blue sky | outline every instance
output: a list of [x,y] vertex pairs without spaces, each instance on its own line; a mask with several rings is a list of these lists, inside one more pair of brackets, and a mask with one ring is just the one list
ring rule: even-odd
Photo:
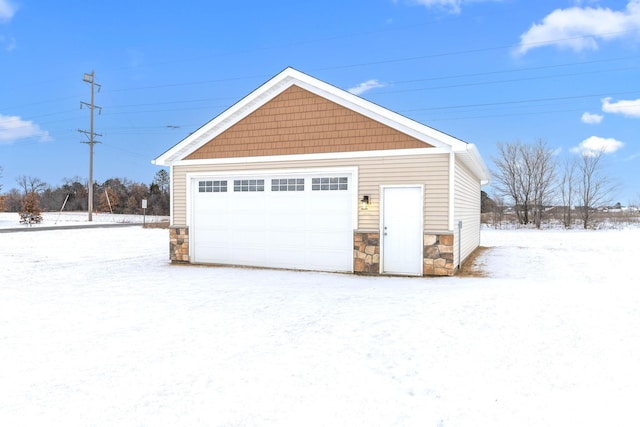
[[103,113],[95,116],[95,131],[102,134],[95,148],[94,179],[99,182],[115,177],[150,183],[158,168],[149,162],[286,67],[287,65],[477,146],[491,169],[498,143],[546,141],[562,162],[585,150],[605,149],[606,172],[620,185],[614,201],[640,202],[640,0],[577,1],[567,0],[455,0],[253,1],[235,2],[142,0],[124,2],[0,0],[0,161],[3,191],[16,187],[17,175],[37,177],[51,185],[61,185],[64,178],[88,178],[89,149],[78,129],[89,129],[89,110],[80,108],[80,101],[89,102],[90,86],[82,81],[83,74],[93,71],[101,89],[94,100]]

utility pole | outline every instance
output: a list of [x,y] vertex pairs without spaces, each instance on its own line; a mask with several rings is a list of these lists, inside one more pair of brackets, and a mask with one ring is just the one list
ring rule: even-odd
[[99,143],[100,142],[95,140],[95,136],[103,136],[94,132],[94,109],[98,109],[101,114],[102,108],[94,104],[94,98],[95,86],[97,86],[100,92],[101,85],[95,83],[95,74],[93,70],[91,73],[84,73],[83,81],[91,84],[91,98],[90,103],[82,102],[80,104],[80,109],[84,106],[90,109],[90,130],[88,131],[78,129],[79,132],[83,133],[89,137],[89,141],[82,141],[82,143],[88,144],[90,148],[89,172],[88,195],[88,221],[92,222],[93,200],[93,160],[94,144]]

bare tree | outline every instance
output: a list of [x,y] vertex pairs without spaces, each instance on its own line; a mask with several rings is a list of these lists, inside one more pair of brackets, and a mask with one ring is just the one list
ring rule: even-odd
[[64,178],[64,185],[62,186],[64,193],[69,195],[69,199],[66,208],[69,210],[86,211],[88,207],[88,181],[76,176],[73,178]]
[[16,178],[16,181],[23,191],[25,196],[32,193],[39,193],[47,187],[47,184],[38,178],[34,177],[21,175]]
[[527,171],[531,177],[532,204],[533,216],[533,220],[536,228],[540,228],[545,210],[545,206],[549,205],[555,191],[556,165],[553,153],[543,141],[539,140],[536,144],[525,149],[523,153],[525,160],[525,164],[529,165]]
[[564,164],[562,176],[559,185],[559,189],[562,206],[562,223],[565,228],[570,228],[572,224],[572,208],[575,201],[577,186],[576,178],[577,180],[577,163],[574,159]]
[[631,207],[631,211],[635,212],[640,213],[640,193],[638,193],[635,198],[636,199],[632,200],[629,204],[630,209]]
[[634,201],[630,202],[629,211],[630,215],[635,218],[637,216],[636,221],[640,221],[640,193],[638,193]]
[[502,197],[497,197],[494,199],[493,212],[493,224],[494,228],[502,228],[502,224],[504,219],[504,215],[506,208],[504,201]]
[[129,197],[127,199],[126,205],[123,212],[132,214],[141,213],[141,201],[149,197],[149,189],[146,184],[135,183],[131,183],[127,188]]
[[593,152],[583,153],[577,167],[578,174],[577,201],[581,206],[580,214],[584,230],[587,229],[593,218],[593,214],[597,208],[602,207],[611,203],[615,187],[611,180],[604,172],[604,168],[602,163],[603,151]]
[[541,224],[545,206],[553,196],[556,165],[552,152],[543,141],[539,140],[535,145],[526,145],[519,142],[507,144],[498,144],[500,156],[493,161],[498,169],[494,173],[498,195],[510,198],[513,202],[517,218],[519,223],[525,225],[533,221],[538,229]]
[[13,188],[7,192],[4,196],[4,207],[5,211],[10,212],[19,212],[22,207],[22,202],[23,196],[18,189]]
[[493,174],[495,178],[495,183],[498,196],[502,196],[512,199],[519,224],[526,224],[529,222],[528,215],[528,195],[526,191],[523,187],[521,177],[523,169],[520,154],[520,142],[516,142],[509,144],[498,143],[499,157],[493,159],[497,169]]

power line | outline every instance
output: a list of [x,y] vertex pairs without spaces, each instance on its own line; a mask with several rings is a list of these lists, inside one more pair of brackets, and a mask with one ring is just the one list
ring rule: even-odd
[[[635,56],[629,57],[620,57],[597,60],[565,63],[541,66],[527,67],[503,70],[497,70],[482,72],[459,74],[439,76],[417,79],[397,81],[391,82],[394,84],[402,84],[438,80],[444,80],[471,77],[476,77],[500,74],[508,74],[529,71],[533,71],[580,66],[621,61],[631,59],[639,59]],[[604,72],[613,70],[601,70]]]
[[[446,75],[417,79],[392,82],[396,85],[427,81],[447,80],[461,78],[471,78],[490,75],[513,73],[577,66],[618,61],[638,58],[633,56],[598,60],[532,67],[521,68],[509,70],[495,70],[486,72]],[[186,104],[216,100],[231,99],[231,97],[223,98],[206,98],[156,103],[141,103],[120,105],[114,104],[109,115],[134,114],[139,114],[172,111],[205,110],[224,108],[229,105],[208,105],[202,108],[193,106],[181,108],[122,111],[124,107],[140,107],[148,105],[167,105]],[[622,68],[603,70],[541,76],[524,77],[515,79],[503,79],[480,82],[471,82],[411,89],[411,91],[445,89],[460,87],[493,84],[502,84],[520,81],[567,77],[584,74],[626,70]],[[250,76],[187,82],[182,82],[160,85],[131,88],[114,89],[113,92],[119,92],[191,85],[196,85],[252,79],[262,76]],[[392,62],[428,58],[445,55],[453,55],[499,49],[505,46],[460,51],[454,51],[408,58],[389,59]],[[337,69],[354,66],[374,65],[380,63],[380,61],[323,68],[327,69]],[[410,90],[382,90],[374,93],[376,95],[383,95],[406,92]],[[65,110],[36,116],[35,118],[60,114],[64,114]],[[21,104],[24,106],[35,105],[45,102],[51,102],[56,100],[27,104]],[[494,103],[486,105],[498,105],[504,103]],[[524,102],[517,100],[512,100],[512,102]],[[626,69],[635,69],[634,66]],[[556,41],[568,39],[557,39]]]
[[[466,77],[473,77],[496,74],[521,72],[564,67],[577,66],[618,61],[630,59],[638,59],[636,56],[607,59],[560,64],[556,65],[520,68],[511,70],[500,70],[485,72],[442,76],[420,79],[398,81],[393,83],[407,83],[432,80],[441,80]],[[154,85],[114,89],[113,92],[137,91],[141,90],[203,85],[217,83],[225,83],[233,81],[251,80],[260,78],[264,79],[272,76],[263,74],[247,76],[194,81],[190,82],[170,83]],[[447,56],[466,53],[471,53],[499,49],[503,49],[504,47],[498,48],[488,48],[473,50],[429,55],[369,62],[344,65],[312,69],[311,71],[321,71],[334,70],[367,66],[432,58],[440,56]]]
[[638,89],[632,91],[614,92],[583,95],[579,95],[559,97],[536,98],[532,99],[516,100],[486,103],[470,104],[448,106],[430,107],[406,110],[403,111],[418,111],[441,110],[454,109],[458,108],[479,107],[520,104],[541,102],[562,100],[577,99],[593,98],[595,97],[600,98],[613,95],[618,95],[634,93],[639,93]]
[[[486,72],[439,76],[429,78],[399,81],[394,82],[394,84],[402,84],[421,81],[438,80],[442,80],[466,77],[476,77],[486,75],[509,73],[564,67],[576,66],[599,63],[618,61],[638,58],[633,56],[600,60],[579,62],[536,67],[519,68],[514,70],[498,70]],[[447,56],[460,55],[502,49],[515,46],[516,45],[491,47],[467,50],[446,52],[419,56],[384,60],[317,68],[314,70],[334,70],[357,67],[409,61]],[[161,84],[157,85],[112,89],[111,92],[122,92],[175,87],[193,86],[217,83],[222,83],[260,78],[266,78],[270,76],[263,74],[261,75],[256,75],[184,82]],[[9,108],[15,108],[35,105],[62,100],[69,99],[69,97],[61,98],[14,106]],[[592,35],[558,39],[536,43],[534,44],[546,44],[554,42],[563,41],[594,36]],[[630,31],[623,32],[611,33],[609,34],[617,34],[630,32]]]

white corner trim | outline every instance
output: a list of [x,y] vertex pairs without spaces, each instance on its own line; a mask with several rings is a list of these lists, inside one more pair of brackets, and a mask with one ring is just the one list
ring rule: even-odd
[[173,181],[174,177],[174,170],[173,166],[169,166],[169,194],[170,216],[170,226],[174,226],[175,225],[174,220],[174,202],[173,191],[174,185]]
[[448,230],[453,232],[454,228],[453,227],[455,219],[455,155],[452,151],[449,156],[449,191]]

